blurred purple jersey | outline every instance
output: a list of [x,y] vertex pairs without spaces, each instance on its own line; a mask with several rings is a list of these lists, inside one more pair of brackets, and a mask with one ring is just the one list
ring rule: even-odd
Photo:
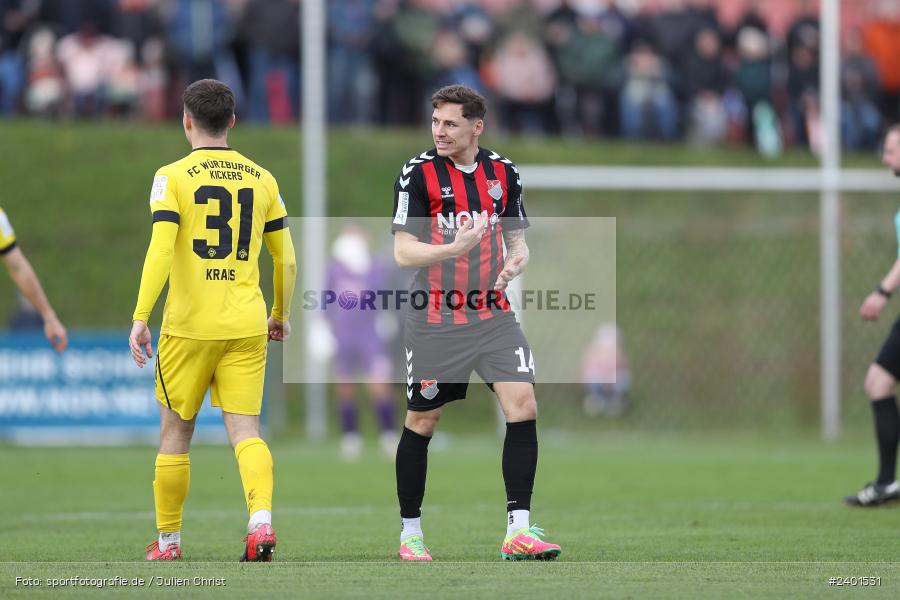
[[355,273],[338,260],[333,260],[329,263],[326,278],[326,289],[334,292],[340,299],[326,309],[325,316],[336,342],[336,350],[333,362],[336,375],[340,378],[345,379],[355,374],[367,374],[388,381],[390,376],[390,362],[388,358],[388,341],[379,334],[376,324],[379,310],[362,310],[358,300],[363,291],[385,289],[390,283],[389,270],[384,263],[374,259],[367,272]]

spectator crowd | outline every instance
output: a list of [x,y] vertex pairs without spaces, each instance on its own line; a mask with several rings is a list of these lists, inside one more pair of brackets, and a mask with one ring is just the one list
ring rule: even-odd
[[[784,145],[819,147],[819,24],[817,0],[793,0],[789,27],[776,34],[757,2],[746,0],[742,17],[726,26],[721,20],[719,0],[327,0],[327,86],[329,119],[336,124],[417,125],[427,118],[429,91],[448,83],[466,83],[490,97],[493,123],[508,131],[532,134],[667,140],[687,139],[700,143],[750,143],[766,154],[777,154]],[[289,123],[298,119],[301,87],[300,46],[302,0],[0,0],[0,115],[132,117],[155,121],[180,115],[179,95],[189,81],[214,76],[235,89],[241,117],[258,122]],[[900,3],[896,0],[861,0],[866,14],[861,26],[843,31],[841,54],[841,121],[844,144],[853,149],[874,148],[886,123],[897,122],[900,110]]]

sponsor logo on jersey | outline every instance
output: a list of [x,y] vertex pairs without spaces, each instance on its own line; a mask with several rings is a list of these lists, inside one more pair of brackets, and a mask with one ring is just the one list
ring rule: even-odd
[[405,192],[398,192],[398,199],[397,210],[393,222],[394,224],[405,225],[407,220],[409,205],[409,193]]
[[5,236],[10,237],[14,235],[14,231],[11,224],[6,215],[1,209],[0,212],[0,233]]
[[158,202],[164,200],[167,186],[168,176],[155,176],[153,182],[150,195],[150,203]]
[[435,379],[426,380],[425,378],[420,381],[421,387],[421,394],[425,399],[431,400],[435,398],[439,391],[437,384],[439,382]]
[[[478,222],[481,218],[480,213],[477,212],[473,214],[468,211],[462,211],[458,213],[451,212],[447,215],[441,214],[437,214],[437,228],[444,233],[449,235],[455,230],[461,227],[467,220],[474,219],[476,227],[480,224]],[[496,225],[499,220],[499,215],[495,212],[489,216],[489,224]]]
[[454,196],[451,186],[447,186],[445,187],[441,187],[442,197],[443,198],[453,198]]

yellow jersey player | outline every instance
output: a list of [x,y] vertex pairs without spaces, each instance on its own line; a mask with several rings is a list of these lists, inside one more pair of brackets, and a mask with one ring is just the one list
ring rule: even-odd
[[[273,479],[272,456],[258,429],[268,340],[284,341],[290,335],[289,310],[296,272],[294,249],[287,229],[286,212],[273,175],[227,145],[227,132],[234,124],[234,94],[224,83],[206,78],[190,85],[184,93],[183,128],[193,150],[185,158],[157,170],[150,193],[153,230],[144,266],[129,344],[135,362],[142,368],[153,355],[147,320],[167,278],[169,283],[156,357],[156,397],[160,404],[160,444],[153,483],[158,539],[147,548],[147,560],[180,558],[182,514],[190,477],[189,449],[196,415],[209,388],[213,405],[222,408],[225,427],[236,457],[250,516],[243,561],[271,561],[275,538],[271,522]],[[275,298],[269,320],[259,284],[258,260],[263,240],[273,258]]]
[[43,319],[45,336],[59,353],[66,348],[68,342],[66,329],[62,325],[47,298],[36,274],[31,265],[17,244],[14,231],[5,212],[0,208],[0,255],[14,282],[20,291],[25,297],[37,310]]

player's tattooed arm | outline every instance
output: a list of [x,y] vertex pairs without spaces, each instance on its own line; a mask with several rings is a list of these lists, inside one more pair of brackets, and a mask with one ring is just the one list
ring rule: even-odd
[[525,229],[514,229],[512,230],[504,230],[502,234],[507,248],[507,252],[506,263],[509,263],[511,259],[518,257],[522,257],[521,266],[523,270],[529,259],[529,250],[525,238]]
[[504,230],[502,235],[507,249],[507,255],[505,261],[503,270],[501,271],[495,284],[495,289],[502,289],[506,287],[508,283],[523,272],[529,261],[530,255],[528,247],[525,240],[525,229],[515,229],[513,230]]

